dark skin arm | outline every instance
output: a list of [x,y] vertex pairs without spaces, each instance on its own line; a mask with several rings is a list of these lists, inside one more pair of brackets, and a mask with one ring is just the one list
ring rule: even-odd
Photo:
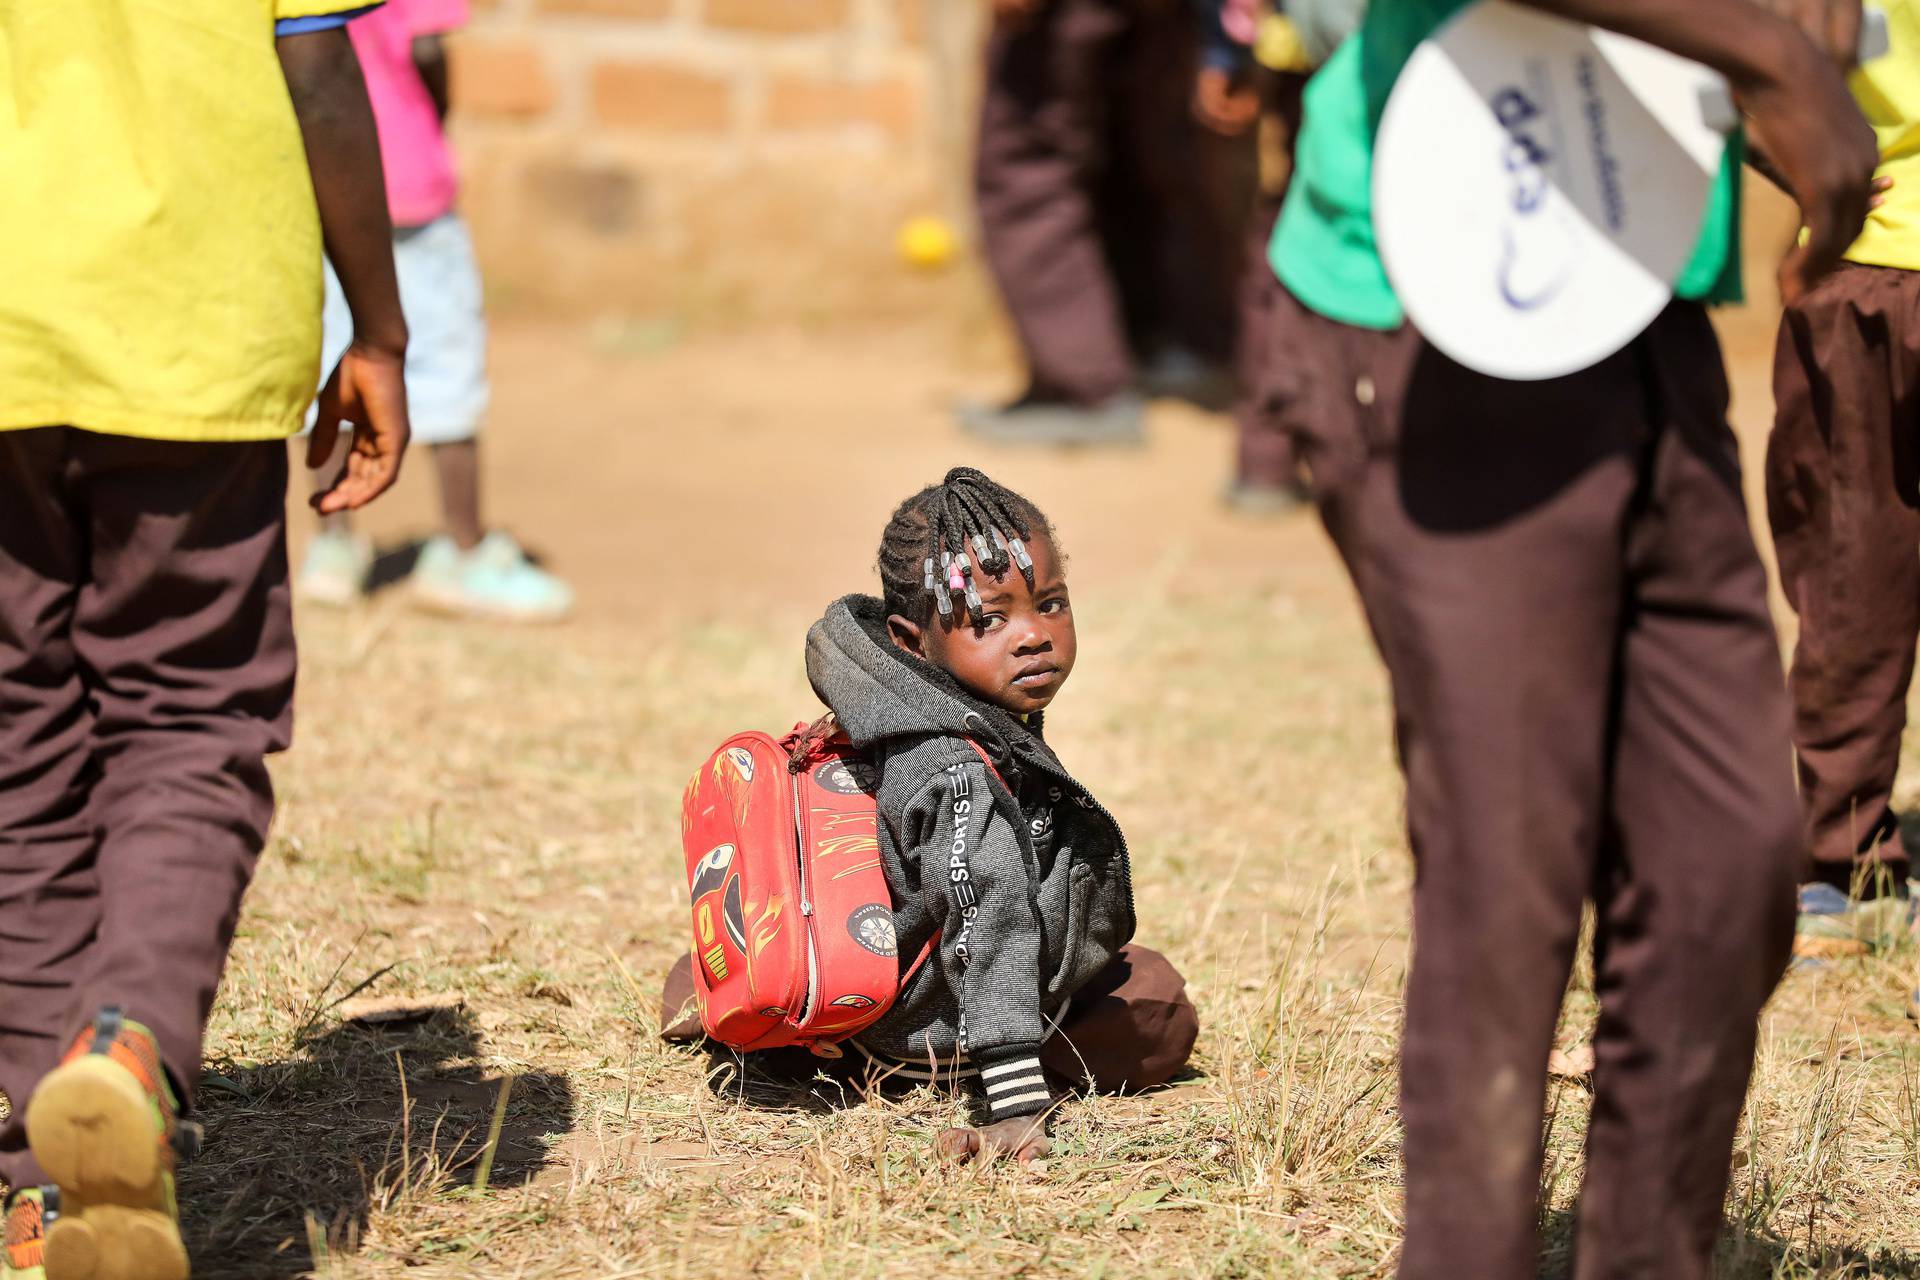
[[1047,0],[991,0],[991,6],[996,22],[1012,27],[1022,26],[1034,19]]
[[309,444],[307,465],[318,468],[332,456],[342,420],[354,424],[347,462],[336,482],[311,500],[323,515],[361,508],[393,486],[411,433],[403,376],[408,333],[401,308],[392,254],[392,232],[376,130],[359,64],[345,28],[284,37],[276,42],[292,103],[302,131],[328,258],[334,267],[354,321],[354,339],[318,396],[318,419]]
[[1763,7],[1795,25],[1843,71],[1854,65],[1858,51],[1862,26],[1862,8],[1860,0],[1759,0]]
[[1849,93],[1833,50],[1857,46],[1860,0],[1776,0],[1817,25],[1819,45],[1792,19],[1751,0],[1543,0],[1522,0],[1532,7],[1632,36],[1713,68],[1728,78],[1758,144],[1799,205],[1808,235],[1789,251],[1778,272],[1782,299],[1790,305],[1838,263],[1864,223],[1878,158],[1874,137]]
[[1194,98],[1194,111],[1201,123],[1222,136],[1235,137],[1244,133],[1257,122],[1260,106],[1259,94],[1252,85],[1221,68],[1205,67],[1197,73]]
[[[1766,8],[1794,23],[1844,71],[1852,67],[1859,46],[1861,27],[1861,8],[1856,0],[1760,0]],[[1748,164],[1779,189],[1790,192],[1785,178],[1757,142],[1749,142]],[[1886,193],[1892,188],[1892,178],[1883,177],[1875,180],[1869,206],[1877,208],[1885,203]]]
[[[1791,195],[1785,179],[1758,145],[1750,140],[1747,151],[1747,162],[1750,167],[1781,191]],[[1869,208],[1878,208],[1886,203],[1887,193],[1893,188],[1893,179],[1887,175],[1875,179],[1872,185]]]
[[411,58],[434,105],[439,120],[444,124],[450,111],[450,79],[444,39],[439,33],[415,37],[410,46]]

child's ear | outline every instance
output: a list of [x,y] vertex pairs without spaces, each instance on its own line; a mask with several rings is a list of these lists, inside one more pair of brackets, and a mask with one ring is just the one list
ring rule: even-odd
[[888,616],[887,623],[888,630],[895,646],[918,657],[925,658],[924,645],[924,630],[922,626],[901,615],[894,614]]

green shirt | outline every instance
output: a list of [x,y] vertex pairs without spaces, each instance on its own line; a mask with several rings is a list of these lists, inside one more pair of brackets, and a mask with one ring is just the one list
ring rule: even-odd
[[[1359,31],[1339,48],[1307,86],[1293,178],[1268,254],[1278,278],[1304,305],[1332,319],[1359,327],[1387,330],[1400,326],[1405,315],[1388,279],[1375,242],[1372,215],[1372,145],[1390,90],[1418,44],[1472,0],[1374,0]],[[1736,302],[1742,299],[1738,237],[1743,136],[1733,135],[1708,206],[1700,241],[1674,287],[1679,297],[1709,302]]]

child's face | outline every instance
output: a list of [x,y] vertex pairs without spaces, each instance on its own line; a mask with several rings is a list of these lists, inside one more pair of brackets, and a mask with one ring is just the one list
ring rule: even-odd
[[967,613],[962,596],[954,595],[955,615],[944,622],[937,614],[924,626],[896,614],[889,618],[889,628],[896,645],[949,672],[975,696],[1019,716],[1048,707],[1071,673],[1077,650],[1075,627],[1062,570],[1050,538],[1038,534],[1026,544],[1033,563],[1034,586],[1031,591],[1019,569],[1010,567],[1002,577],[975,579],[982,605],[978,618]]

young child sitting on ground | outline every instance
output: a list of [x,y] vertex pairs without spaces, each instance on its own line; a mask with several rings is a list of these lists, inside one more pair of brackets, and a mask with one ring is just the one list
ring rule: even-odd
[[[904,1083],[978,1082],[989,1123],[942,1133],[938,1148],[952,1157],[1013,1155],[1024,1163],[1047,1153],[1045,1122],[1057,1082],[1105,1091],[1141,1090],[1165,1083],[1187,1062],[1199,1026],[1179,972],[1160,954],[1129,944],[1136,920],[1127,845],[1115,820],[1067,771],[1043,738],[1042,715],[1072,673],[1078,645],[1061,556],[1049,521],[1032,503],[970,468],[958,468],[896,509],[878,553],[884,598],[852,595],[835,602],[809,632],[806,659],[811,685],[877,769],[884,869],[892,896],[899,955],[911,961],[937,933],[936,951],[907,979],[893,1008],[849,1045],[850,1055],[809,1065],[849,1065],[865,1078]],[[684,1016],[693,991],[689,956],[669,975],[662,1024],[669,1039],[697,1039],[698,1020]],[[932,569],[964,555],[975,570],[956,591]]]

